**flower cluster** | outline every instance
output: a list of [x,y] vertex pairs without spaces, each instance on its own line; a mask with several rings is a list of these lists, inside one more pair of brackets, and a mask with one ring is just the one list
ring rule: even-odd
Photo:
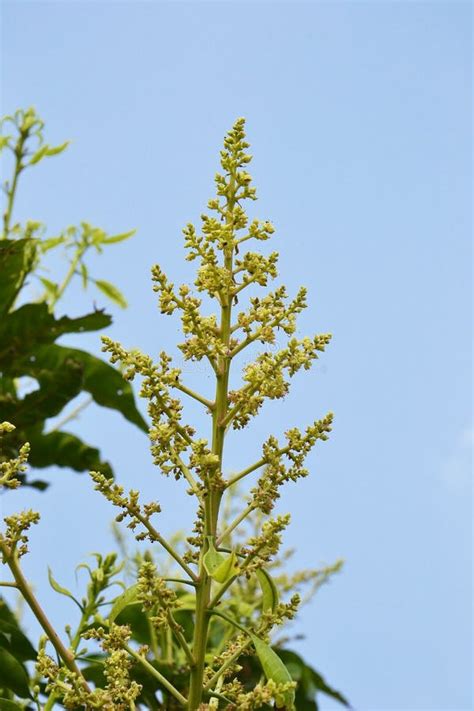
[[[14,489],[20,486],[20,481],[17,477],[26,471],[28,458],[30,450],[30,446],[27,442],[20,447],[17,458],[9,459],[2,461],[0,456],[0,487],[3,486],[7,488]],[[15,430],[15,426],[8,422],[0,423],[0,437],[9,434]]]
[[136,535],[137,540],[143,540],[147,538],[152,541],[156,540],[155,531],[150,522],[150,519],[152,515],[161,511],[160,505],[156,502],[140,505],[139,500],[139,492],[135,490],[130,490],[127,496],[124,493],[124,488],[120,485],[114,483],[100,472],[91,472],[91,477],[95,483],[95,489],[101,493],[114,505],[122,509],[121,513],[117,515],[116,520],[119,523],[127,518],[131,519],[128,523],[127,527],[134,531],[139,524],[145,527],[145,530]]
[[[283,483],[307,476],[308,470],[303,465],[305,458],[318,440],[326,441],[330,432],[334,414],[330,413],[323,418],[310,425],[303,434],[298,428],[293,428],[285,433],[288,443],[286,447],[281,448],[276,437],[270,436],[263,446],[263,460],[266,464],[265,468],[256,485],[251,491],[254,507],[259,509],[264,513],[270,513],[280,495],[279,488]],[[283,455],[291,462],[289,467],[283,461]]]
[[265,352],[259,355],[254,362],[245,367],[243,378],[246,385],[239,389],[229,392],[228,400],[232,407],[226,419],[236,429],[240,429],[246,426],[251,418],[258,413],[265,399],[281,399],[289,392],[289,382],[285,377],[286,373],[291,377],[302,368],[308,370],[311,366],[313,361],[318,358],[318,352],[322,352],[331,339],[331,334],[320,334],[311,339],[307,337],[300,340],[294,338],[289,341],[288,346],[275,353]]

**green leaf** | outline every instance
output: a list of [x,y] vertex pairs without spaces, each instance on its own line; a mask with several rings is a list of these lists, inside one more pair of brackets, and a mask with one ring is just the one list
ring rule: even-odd
[[48,157],[57,155],[61,153],[70,145],[70,141],[69,140],[55,147],[51,147],[47,146],[47,149],[46,154]]
[[8,689],[12,691],[21,698],[30,698],[29,681],[25,667],[6,649],[0,646],[0,687]]
[[213,540],[210,535],[208,538],[208,549],[206,553],[203,558],[203,563],[206,570],[207,574],[213,578],[216,570],[224,563],[225,563],[226,557],[221,553],[216,550]]
[[24,706],[14,701],[4,698],[0,698],[0,711],[24,711]]
[[128,232],[119,234],[112,236],[105,237],[102,241],[103,244],[109,244],[121,242],[128,239],[136,233],[136,229],[135,229]]
[[[293,678],[298,682],[298,686],[296,696],[297,704],[297,708],[304,708],[303,699],[307,705],[314,700],[316,693],[320,692],[325,694],[336,700],[343,705],[350,708],[349,702],[342,694],[331,687],[325,680],[320,673],[315,670],[304,661],[304,659],[294,652],[286,649],[278,649],[278,655],[290,671]],[[309,706],[307,708],[315,708]]]
[[83,389],[91,394],[97,404],[117,410],[128,420],[144,431],[148,432],[148,426],[136,407],[132,387],[122,376],[121,373],[108,364],[96,357],[82,350],[52,344],[36,348],[34,355],[34,360],[25,359],[17,364],[18,374],[29,375],[38,379],[43,368],[49,371],[57,371],[62,368],[66,361],[72,359],[81,364],[83,368]]
[[[266,643],[253,634],[249,633],[251,638],[264,673],[268,681],[271,680],[278,684],[284,684],[293,681],[291,675],[283,662],[273,649]],[[278,706],[283,706],[290,711],[294,711],[295,707],[295,690],[291,689],[275,699]]]
[[53,282],[46,278],[40,276],[40,280],[49,295],[54,299],[56,298],[58,291],[58,284]]
[[239,569],[237,557],[234,550],[230,555],[225,556],[223,561],[215,568],[212,575],[213,579],[222,584],[226,583],[231,578],[238,574],[240,569]]
[[114,285],[107,281],[103,280],[93,280],[98,289],[104,293],[110,300],[117,304],[122,308],[127,308],[127,302],[125,298],[118,288]]
[[48,579],[50,584],[54,591],[71,599],[78,605],[81,610],[82,606],[68,589],[60,585],[55,579],[53,575],[50,567],[48,565]]
[[229,555],[225,555],[216,550],[212,537],[208,537],[208,549],[203,558],[203,563],[207,573],[217,582],[224,583],[239,572],[237,557],[234,551]]
[[262,568],[256,571],[256,575],[259,581],[262,591],[262,611],[269,610],[275,611],[276,608],[279,602],[279,597],[277,588],[273,579],[266,569]]
[[66,362],[61,370],[57,372],[44,371],[37,377],[41,377],[40,388],[26,395],[23,399],[9,398],[4,400],[0,399],[0,421],[14,421],[16,427],[29,427],[41,422],[42,426],[46,419],[53,417],[60,413],[68,402],[75,398],[81,391],[83,380],[83,371],[81,365],[75,361],[71,360]]
[[65,239],[63,235],[59,235],[61,236],[46,239],[40,241],[38,246],[44,254],[45,253],[50,250],[63,243]]
[[4,647],[18,660],[22,662],[29,660],[35,660],[37,655],[35,650],[29,640],[19,627],[16,622],[13,623],[3,619],[0,619],[0,631],[4,642],[6,639],[6,644],[0,642],[0,646]]
[[86,264],[82,263],[81,261],[80,268],[81,275],[82,281],[82,285],[85,290],[87,288],[88,280],[88,270]]
[[[54,342],[58,337],[66,333],[73,333],[100,330],[111,324],[111,317],[101,311],[95,311],[79,318],[71,319],[66,316],[56,319],[44,302],[34,304],[26,304],[0,320],[0,360],[2,372],[12,372],[17,377],[25,373],[20,366],[20,359],[32,352],[37,346]],[[33,363],[36,357],[33,353]]]
[[42,468],[50,466],[67,467],[79,472],[94,470],[99,471],[112,478],[112,470],[109,463],[101,461],[99,450],[86,444],[75,435],[57,430],[46,435],[34,427],[32,430],[26,430],[27,438],[31,445],[30,464],[34,467]]
[[136,600],[138,593],[138,586],[139,585],[135,584],[125,590],[114,602],[109,614],[108,620],[111,625],[115,620],[118,615],[129,605],[136,603],[138,601]]
[[41,146],[33,155],[29,163],[29,165],[34,165],[40,162],[44,156],[48,154],[47,153],[49,147],[46,143],[45,145]]
[[37,240],[31,239],[22,239],[18,240],[0,239],[0,315],[8,312],[15,300],[23,284],[25,277],[33,268],[36,256]]

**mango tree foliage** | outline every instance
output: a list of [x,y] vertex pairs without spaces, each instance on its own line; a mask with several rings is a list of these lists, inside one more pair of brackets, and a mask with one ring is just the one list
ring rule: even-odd
[[[98,309],[81,317],[55,316],[57,305],[74,278],[79,276],[85,288],[91,283],[122,307],[127,303],[117,287],[102,279],[96,279],[89,274],[86,257],[90,248],[100,253],[106,245],[122,241],[132,235],[133,231],[112,236],[86,222],[77,227],[69,227],[58,235],[48,236],[46,227],[37,221],[29,220],[24,224],[13,221],[13,210],[21,176],[24,172],[47,158],[58,155],[66,149],[68,142],[53,147],[44,142],[43,123],[32,108],[3,118],[0,149],[11,163],[13,175],[2,185],[6,201],[3,216],[0,250],[0,421],[7,420],[15,424],[15,430],[5,437],[0,458],[14,457],[23,442],[28,441],[31,446],[30,464],[37,469],[54,465],[84,471],[94,468],[109,476],[113,473],[110,465],[102,460],[98,450],[67,431],[48,426],[48,421],[59,416],[67,405],[79,395],[87,393],[89,398],[99,405],[117,410],[131,422],[146,431],[146,423],[136,407],[131,387],[123,379],[120,373],[102,360],[83,350],[58,345],[57,341],[61,336],[102,330],[111,324],[111,316]],[[46,260],[52,250],[63,250],[66,272],[58,278],[51,277]],[[39,488],[46,487],[45,481],[29,482]],[[22,387],[25,377],[30,386],[27,395]],[[36,296],[32,293],[33,285],[40,289]]]

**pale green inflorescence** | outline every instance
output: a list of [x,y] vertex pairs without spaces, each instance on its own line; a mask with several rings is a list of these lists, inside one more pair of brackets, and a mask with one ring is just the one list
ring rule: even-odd
[[[115,567],[115,556],[98,557],[97,570],[91,571],[87,597],[80,604],[82,619],[68,649],[61,643],[24,580],[17,559],[26,552],[26,531],[39,517],[31,511],[5,518],[6,530],[0,537],[4,562],[9,565],[19,587],[56,650],[61,663],[54,661],[41,646],[36,670],[47,682],[47,711],[59,700],[64,708],[100,708],[121,711],[138,707],[142,686],[133,679],[133,664],[155,681],[172,708],[200,711],[215,709],[250,711],[275,702],[276,708],[295,711],[295,682],[268,642],[273,629],[294,618],[301,598],[297,592],[286,602],[280,600],[277,586],[270,573],[290,519],[289,514],[270,517],[283,484],[306,476],[305,459],[318,440],[325,441],[331,431],[332,413],[302,429],[287,429],[284,444],[272,435],[263,443],[261,456],[239,473],[229,473],[224,466],[224,446],[228,429],[241,430],[257,415],[266,399],[281,399],[289,392],[290,380],[299,370],[308,370],[330,341],[330,334],[296,339],[296,318],[306,306],[306,291],[303,287],[291,301],[283,285],[263,296],[250,295],[245,308],[235,314],[244,290],[264,286],[277,277],[278,253],[263,254],[246,249],[253,242],[265,242],[275,233],[272,223],[248,218],[242,203],[257,199],[247,167],[252,158],[247,152],[243,119],[238,119],[225,139],[221,159],[222,172],[215,177],[217,196],[207,203],[211,214],[202,216],[201,235],[191,223],[183,229],[188,260],[198,262],[194,293],[188,284],[176,288],[158,265],[152,268],[153,285],[162,314],[180,313],[184,340],[179,346],[185,360],[207,361],[216,381],[213,401],[188,387],[172,358],[162,351],[156,363],[151,357],[104,337],[103,346],[113,363],[121,363],[125,380],[141,377],[140,396],[147,399],[152,460],[164,475],[185,480],[187,492],[196,498],[197,517],[187,534],[185,550],[168,541],[156,527],[155,518],[161,510],[157,500],[142,504],[139,490],[128,491],[101,473],[91,472],[96,489],[119,509],[117,521],[125,521],[138,539],[165,549],[182,577],[168,577],[146,556],[140,562],[135,584],[115,600],[108,618],[101,615],[102,594],[121,567]],[[103,651],[103,686],[91,689],[76,662],[83,641],[93,640]],[[152,631],[152,650],[146,645],[135,647],[130,626],[114,621],[127,604],[140,604]],[[245,505],[233,520],[221,509],[223,495],[234,492],[236,484],[260,469]],[[307,581],[318,587],[340,567],[340,562],[321,571],[303,571],[298,575],[275,578],[282,593],[291,593]],[[204,437],[185,421],[181,395],[201,403],[209,418],[211,437]],[[242,654],[257,654],[265,680],[249,690],[238,676]],[[27,461],[28,445],[23,446],[17,459],[0,464],[0,485],[15,487]],[[240,385],[230,389],[231,364],[241,352],[255,344],[265,349],[243,368]],[[173,660],[170,679],[163,673],[158,640],[164,640]],[[239,591],[260,588],[259,604],[250,606]],[[253,520],[254,534],[237,544],[242,524]],[[192,610],[193,633],[179,622],[182,610]],[[215,313],[206,314],[204,298],[216,305]],[[50,577],[56,591],[71,596]],[[280,346],[281,336],[289,337],[286,345]],[[0,434],[12,426],[0,425]],[[222,636],[216,643],[216,629]]]

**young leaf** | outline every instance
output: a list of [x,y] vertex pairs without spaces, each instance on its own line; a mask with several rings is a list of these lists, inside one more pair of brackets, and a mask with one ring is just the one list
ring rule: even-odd
[[224,583],[231,577],[237,574],[239,570],[237,561],[237,557],[234,551],[229,555],[225,555],[216,550],[212,537],[208,537],[208,549],[203,559],[204,566],[208,575],[218,582]]
[[[280,658],[272,648],[252,633],[249,633],[251,638],[264,673],[268,680],[272,680],[278,684],[285,684],[293,681],[291,676],[288,670]],[[283,706],[290,711],[295,711],[295,689],[290,689],[283,693],[282,696],[275,699],[278,706]]]
[[127,302],[125,298],[118,288],[114,285],[107,281],[103,280],[95,280],[95,284],[99,290],[103,292],[110,300],[117,304],[122,308],[127,308]]
[[73,595],[68,589],[61,586],[54,578],[50,567],[48,565],[48,579],[50,584],[54,591],[71,599],[78,605],[81,610],[83,608]]
[[273,579],[268,572],[264,568],[256,569],[256,575],[259,581],[262,591],[262,611],[269,610],[275,611],[279,601],[279,597],[277,588]]
[[56,298],[58,291],[58,284],[55,283],[46,278],[40,276],[40,280],[47,292],[52,298]]
[[136,229],[135,229],[128,232],[106,237],[102,240],[102,244],[108,244],[117,243],[126,240],[132,236],[136,233]]
[[80,266],[80,270],[82,281],[83,288],[85,289],[87,288],[88,278],[88,270],[86,265],[82,262],[81,262]]
[[38,163],[47,153],[49,146],[45,144],[34,153],[29,163],[29,165],[34,165]]
[[127,606],[135,603],[138,593],[138,585],[136,584],[128,588],[115,600],[113,605],[110,611],[108,618],[109,623],[112,624],[116,618]]
[[46,155],[49,156],[53,156],[57,155],[61,153],[69,146],[70,142],[69,140],[55,147],[51,147],[47,146]]
[[208,549],[206,553],[203,558],[203,563],[205,568],[208,575],[214,578],[214,573],[219,566],[225,561],[225,556],[217,551],[214,545],[214,543],[211,537],[208,537]]
[[234,550],[230,555],[224,557],[224,560],[216,567],[211,575],[212,578],[218,582],[223,583],[227,582],[230,578],[238,574],[239,570],[237,559],[237,557]]

